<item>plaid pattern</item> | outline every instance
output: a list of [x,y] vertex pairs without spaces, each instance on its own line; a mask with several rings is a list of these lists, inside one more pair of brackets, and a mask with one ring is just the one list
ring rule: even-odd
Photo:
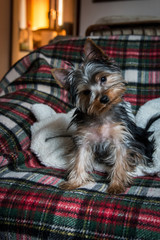
[[[41,165],[36,157],[30,150],[30,139],[31,137],[30,128],[35,119],[30,110],[31,105],[35,103],[43,103],[48,105],[58,112],[68,112],[72,107],[69,102],[69,98],[68,93],[64,90],[59,88],[53,78],[50,71],[54,67],[67,67],[66,61],[74,62],[76,65],[80,63],[85,38],[81,39],[72,39],[59,42],[55,44],[46,46],[33,52],[14,65],[4,78],[0,83],[0,144],[1,148],[0,155],[0,239],[54,239],[58,240],[65,239],[69,240],[96,239],[102,240],[111,239],[130,239],[134,240],[141,239],[151,239],[155,240],[160,239],[160,179],[156,177],[143,177],[135,178],[134,184],[129,188],[123,194],[111,196],[105,193],[107,186],[104,173],[94,172],[94,176],[97,180],[97,184],[90,184],[74,191],[64,191],[58,188],[59,184],[66,175],[66,172],[62,170],[47,168]],[[135,112],[141,104],[152,98],[160,97],[160,37],[154,37],[122,36],[110,36],[112,37],[94,38],[95,42],[100,46],[112,57],[117,61],[122,69],[123,75],[128,81],[128,90],[124,98],[131,102]]]
[[[133,111],[136,112],[140,106],[149,100],[159,97],[160,87],[160,37],[146,36],[112,36],[108,37],[94,38],[95,43],[99,45],[110,57],[114,58],[121,68],[124,77],[128,83],[128,89],[124,99],[132,103]],[[31,88],[29,87],[42,91],[53,94],[58,97],[60,96],[64,99],[63,93],[59,94],[59,90],[50,73],[50,69],[53,67],[62,67],[67,68],[66,62],[72,62],[77,66],[81,61],[85,38],[79,39],[73,39],[61,41],[55,44],[46,46],[37,50],[24,58],[13,67],[0,83],[0,94],[2,95],[6,93],[11,92],[24,87]],[[53,88],[48,88],[49,84]],[[44,86],[44,81],[45,83],[48,86]],[[13,80],[18,79],[16,82]]]

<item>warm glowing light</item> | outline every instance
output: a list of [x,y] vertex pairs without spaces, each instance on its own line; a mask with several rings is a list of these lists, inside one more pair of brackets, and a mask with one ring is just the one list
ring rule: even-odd
[[32,3],[31,6],[31,26],[32,30],[36,30],[42,28],[48,28],[49,26],[48,14],[49,8],[49,1],[43,0],[32,0],[31,3]]
[[63,0],[59,0],[58,3],[58,26],[62,26],[63,24]]

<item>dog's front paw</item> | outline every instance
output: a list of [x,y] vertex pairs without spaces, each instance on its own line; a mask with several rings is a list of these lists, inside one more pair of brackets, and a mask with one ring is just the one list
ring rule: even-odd
[[61,189],[66,190],[72,190],[77,188],[81,186],[80,184],[74,182],[74,183],[70,181],[64,181],[60,183],[59,186]]
[[109,186],[107,190],[107,193],[110,194],[119,194],[124,192],[125,191],[125,187],[121,185],[118,185],[113,184],[109,185]]
[[75,179],[69,179],[68,181],[64,181],[59,184],[59,186],[61,189],[68,190],[72,190],[78,188],[87,184],[91,182],[94,182],[94,179],[90,176],[86,176],[88,177],[84,180],[85,179],[77,179],[79,178]]

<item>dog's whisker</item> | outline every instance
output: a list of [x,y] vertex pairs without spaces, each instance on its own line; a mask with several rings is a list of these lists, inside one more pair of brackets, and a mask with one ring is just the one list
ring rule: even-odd
[[46,142],[53,139],[58,138],[71,138],[72,136],[73,135],[69,135],[63,134],[65,135],[57,135],[50,137],[46,138],[45,141]]

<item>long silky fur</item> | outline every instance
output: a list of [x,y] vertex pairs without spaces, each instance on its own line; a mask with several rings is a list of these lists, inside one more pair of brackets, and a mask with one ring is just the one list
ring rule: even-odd
[[[105,164],[110,184],[107,191],[111,194],[123,192],[128,185],[131,184],[133,179],[129,173],[134,171],[134,170],[138,164],[148,166],[152,166],[153,162],[152,156],[154,151],[154,138],[152,137],[152,133],[149,129],[152,123],[157,120],[160,116],[155,116],[150,120],[148,122],[145,128],[138,127],[128,114],[126,103],[123,100],[123,95],[125,91],[125,87],[126,83],[122,76],[121,71],[117,64],[109,58],[89,39],[86,43],[87,52],[90,45],[91,50],[80,65],[78,69],[73,67],[73,65],[65,79],[67,88],[71,95],[73,104],[77,107],[71,122],[70,125],[75,125],[77,130],[72,137],[74,145],[73,146],[69,153],[71,159],[68,168],[68,180],[60,185],[65,189],[73,189],[81,186],[89,181],[93,181],[88,172],[93,170],[94,161]],[[108,78],[105,83],[99,81],[101,74]],[[101,100],[101,96],[108,96],[105,105]]]

